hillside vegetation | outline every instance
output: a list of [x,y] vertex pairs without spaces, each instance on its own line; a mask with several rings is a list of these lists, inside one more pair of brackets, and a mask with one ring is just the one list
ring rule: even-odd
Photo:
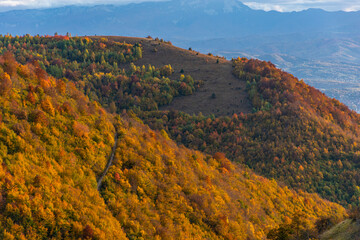
[[45,70],[51,75],[58,78],[65,78],[71,81],[91,99],[99,102],[112,112],[122,109],[156,110],[161,106],[171,103],[175,97],[193,94],[201,85],[202,83],[193,79],[189,74],[183,74],[179,75],[175,78],[169,78],[174,72],[173,68],[168,64],[161,65],[157,67],[151,65],[151,62],[145,65],[136,66],[132,62],[142,58],[142,49],[139,43],[134,44],[122,43],[109,40],[106,38],[101,38],[94,41],[89,38],[70,38],[66,36],[44,37],[26,35],[23,37],[14,37],[8,36],[0,37],[0,42],[1,52],[9,51],[14,53],[17,60],[23,64],[27,62],[37,62],[41,68]]
[[331,99],[314,88],[307,85],[293,76],[276,68],[272,63],[242,58],[233,60],[233,73],[243,81],[247,81],[247,91],[253,106],[253,114],[235,114],[231,117],[195,116],[176,111],[162,112],[145,112],[141,115],[152,128],[166,130],[172,138],[188,147],[211,153],[219,151],[224,152],[229,159],[245,164],[258,173],[270,178],[274,178],[294,188],[310,192],[316,192],[325,198],[346,205],[350,204],[358,205],[360,194],[359,187],[360,183],[359,166],[359,130],[360,116],[335,99]]
[[281,187],[275,182],[256,175],[249,169],[232,164],[223,154],[217,153],[210,157],[196,151],[177,146],[173,141],[169,141],[164,131],[160,134],[152,132],[149,128],[132,120],[120,128],[120,132],[124,136],[119,143],[116,154],[116,161],[105,180],[101,193],[114,215],[124,227],[129,237],[134,239],[139,238],[150,239],[157,236],[161,239],[261,239],[265,237],[268,231],[283,222],[291,222],[293,218],[300,214],[302,222],[298,227],[302,232],[311,233],[316,222],[323,218],[331,217],[338,221],[344,214],[343,209],[329,202],[325,202],[316,196],[301,192],[297,193],[285,187]]
[[198,113],[222,115],[231,115],[235,112],[242,112],[246,113],[251,111],[251,106],[245,90],[245,82],[239,81],[231,73],[232,67],[230,62],[220,58],[205,55],[175,47],[169,43],[162,40],[155,40],[140,38],[110,37],[70,38],[66,36],[46,37],[34,36],[14,37],[8,36],[0,37],[0,52],[9,51],[14,53],[18,61],[23,64],[29,61],[38,61],[42,68],[53,76],[60,78],[64,77],[76,83],[77,87],[92,99],[98,101],[105,107],[111,107],[113,111],[120,109],[138,108],[142,110],[156,110],[161,107],[167,109],[172,108],[191,113]]
[[16,63],[9,53],[0,57],[0,150],[0,239],[75,239],[93,235],[100,239],[106,239],[125,238],[125,234],[118,221],[114,218],[96,189],[96,178],[103,170],[107,162],[107,156],[114,142],[115,129],[112,123],[112,116],[107,114],[96,102],[89,102],[87,98],[70,83],[50,77],[38,66],[30,64],[22,65]]
[[355,240],[359,239],[360,227],[357,221],[354,221],[350,219],[348,219],[336,225],[329,230],[320,235],[320,239],[323,240],[348,240],[355,239]]
[[205,115],[214,114],[218,116],[228,115],[230,116],[234,113],[247,113],[251,112],[251,105],[246,90],[246,82],[240,81],[231,73],[232,69],[232,63],[220,57],[214,56],[210,53],[207,55],[191,50],[187,50],[176,47],[169,42],[157,39],[154,40],[150,39],[121,37],[108,37],[110,41],[125,42],[133,44],[141,44],[143,50],[141,59],[137,59],[134,63],[140,66],[144,65],[146,66],[150,64],[159,67],[170,64],[175,72],[168,78],[173,79],[178,79],[182,74],[191,75],[194,79],[202,82],[202,86],[193,94],[189,96],[175,98],[169,105],[164,105],[159,109],[164,110],[176,109],[191,114],[199,114],[200,112]]
[[[282,222],[293,223],[300,233],[312,233],[316,220],[329,217],[339,220],[345,215],[345,210],[339,205],[323,200],[316,195],[290,190],[286,187],[280,187],[275,181],[260,177],[247,168],[230,162],[223,154],[217,153],[211,156],[176,145],[167,135],[165,131],[153,132],[129,111],[129,115],[118,116],[107,113],[97,101],[89,100],[92,94],[96,94],[97,87],[76,89],[76,85],[81,86],[97,82],[79,80],[66,75],[56,78],[47,74],[51,65],[44,64],[48,60],[35,52],[18,51],[17,59],[25,53],[33,57],[29,63],[19,64],[9,51],[0,57],[0,162],[0,239],[190,239],[263,239],[269,230],[275,228]],[[113,146],[116,131],[119,137],[113,165],[106,176],[101,189],[97,191],[97,179],[104,170]],[[38,47],[69,41],[66,49],[71,49],[71,44],[87,41],[82,39],[35,38],[31,41],[51,41]],[[93,42],[94,49],[100,49],[100,43],[109,44],[106,40]],[[130,53],[135,46],[116,46]],[[61,58],[65,67],[76,63],[67,62],[66,58]],[[99,73],[87,73],[88,80]],[[79,67],[77,72],[89,71]],[[118,84],[127,79],[118,78]],[[298,216],[303,220],[296,225]],[[95,63],[97,69],[103,65]],[[11,43],[8,48],[14,50]],[[58,56],[55,51],[51,55]],[[82,91],[90,95],[85,96]]]

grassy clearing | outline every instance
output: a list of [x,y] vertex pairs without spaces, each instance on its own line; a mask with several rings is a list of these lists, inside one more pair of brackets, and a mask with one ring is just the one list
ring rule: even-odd
[[360,224],[350,219],[347,219],[340,223],[335,226],[321,235],[320,239],[323,240],[350,240],[359,240],[360,238]]

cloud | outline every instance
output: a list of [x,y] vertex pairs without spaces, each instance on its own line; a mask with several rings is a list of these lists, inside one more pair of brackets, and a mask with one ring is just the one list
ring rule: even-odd
[[347,7],[344,9],[343,10],[347,12],[360,11],[360,5],[352,5],[354,6]]
[[244,2],[247,6],[253,9],[260,10],[270,11],[273,10],[281,12],[284,12],[285,10],[285,8],[280,5],[274,4],[263,3],[253,2]]
[[148,1],[161,1],[159,0],[0,0],[0,11],[5,11],[13,9],[20,9],[37,8],[41,8],[56,7],[70,5],[85,5],[108,4],[119,4],[136,3]]
[[[243,0],[245,4],[254,9],[259,9],[267,11],[273,10],[282,12],[295,11],[299,11],[310,8],[319,8],[330,11],[336,11],[340,10],[347,11],[360,11],[360,5],[359,0],[287,0]],[[125,4],[133,2],[137,3],[147,1],[163,1],[161,0],[0,0],[0,11],[5,11],[13,9],[41,8],[56,7],[68,5],[83,5],[106,4]]]
[[244,4],[248,5],[251,8],[255,9],[259,9],[267,11],[273,10],[282,12],[299,11],[311,8],[320,8],[329,11],[337,11],[341,10],[346,11],[356,11],[360,10],[359,0],[346,0],[348,1],[340,0],[251,0],[249,1],[244,1]]

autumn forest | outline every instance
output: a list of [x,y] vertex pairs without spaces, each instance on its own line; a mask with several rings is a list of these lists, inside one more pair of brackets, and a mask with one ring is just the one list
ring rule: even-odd
[[[271,62],[242,58],[227,60],[210,54],[205,55],[189,50],[180,50],[161,39],[145,38],[122,40],[106,37],[76,37],[55,35],[53,36],[0,36],[0,239],[230,239],[322,239],[322,233],[348,217],[356,218],[357,207],[360,203],[360,115],[288,73],[276,68]],[[235,112],[230,115],[190,113],[176,109],[164,110],[171,102],[187,99],[208,88],[207,77],[196,79],[197,73],[173,66],[165,60],[173,56],[166,55],[163,61],[159,61],[160,50],[169,48],[201,59],[214,63],[219,68],[231,63],[232,75],[246,87],[238,90],[245,94],[251,106],[247,112]],[[209,103],[222,100],[214,93],[209,92]],[[100,186],[98,181],[103,176]]]

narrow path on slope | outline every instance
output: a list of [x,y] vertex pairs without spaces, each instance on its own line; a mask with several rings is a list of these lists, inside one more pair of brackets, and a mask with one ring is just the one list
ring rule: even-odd
[[114,158],[117,145],[118,139],[118,133],[116,133],[115,136],[115,141],[114,145],[112,149],[112,152],[110,156],[106,167],[104,171],[98,180],[97,185],[97,190],[99,191],[102,185],[103,180],[107,173],[110,167],[112,166]]

